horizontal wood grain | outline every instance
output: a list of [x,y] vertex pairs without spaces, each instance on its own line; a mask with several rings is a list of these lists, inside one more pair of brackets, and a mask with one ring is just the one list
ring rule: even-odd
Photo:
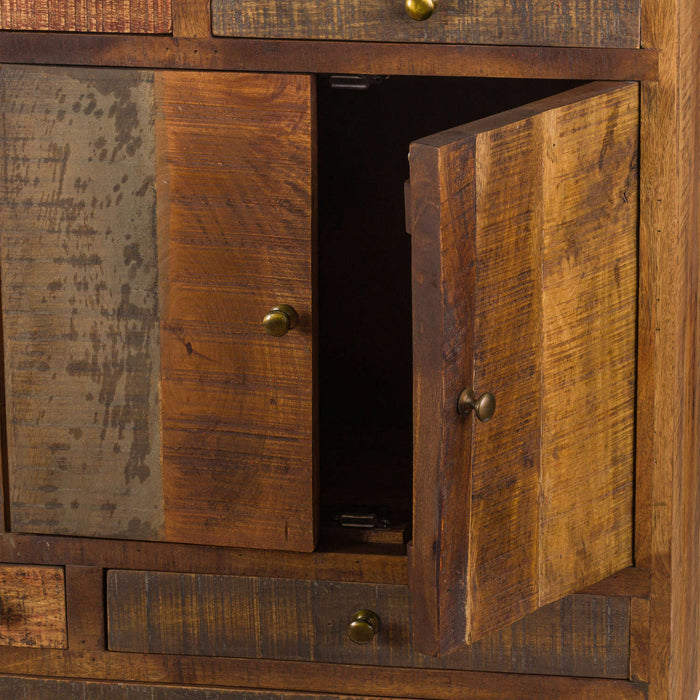
[[0,646],[22,647],[65,648],[67,643],[66,632],[65,583],[63,570],[58,567],[32,567],[8,565],[0,565]]
[[216,39],[110,36],[81,36],[26,33],[7,33],[0,44],[0,63],[91,65],[209,70],[230,70],[397,75],[424,75],[601,80],[654,80],[657,74],[658,54],[653,48],[637,49],[601,49],[505,46],[461,46],[396,43],[374,43],[255,40],[251,39]]
[[383,0],[321,0],[311,3],[288,3],[277,0],[259,0],[251,4],[234,0],[212,0],[212,26],[215,35],[303,39],[336,39],[370,41],[405,41],[451,43],[619,47],[637,47],[640,43],[640,0],[573,0],[567,3],[553,4],[547,0],[520,0],[516,3],[504,3],[497,0],[485,0],[475,3],[465,0],[448,0],[440,3],[432,16],[424,21],[415,21],[407,16],[403,2],[388,3]]
[[101,0],[3,0],[0,4],[0,29],[6,30],[74,32],[108,32],[142,34],[160,34],[169,33],[172,27],[171,0],[122,0],[118,2],[105,2]]
[[[413,647],[407,587],[277,579],[111,570],[107,576],[109,648],[115,651],[265,658],[333,663],[379,664],[383,666],[481,670],[617,678],[626,678],[629,671],[629,599],[575,595],[545,608],[518,623],[454,654],[438,659],[421,655]],[[365,646],[353,644],[345,633],[352,612],[362,609],[375,610],[381,621],[381,629],[372,643]]]
[[259,660],[110,652],[70,652],[55,650],[36,650],[0,648],[0,666],[4,672],[19,675],[38,675],[68,678],[116,680],[125,683],[131,682],[182,685],[216,685],[220,687],[241,687],[275,691],[284,688],[286,692],[328,693],[395,698],[407,697],[437,700],[547,700],[598,700],[602,698],[620,700],[646,700],[646,685],[627,681],[534,675],[405,668]]

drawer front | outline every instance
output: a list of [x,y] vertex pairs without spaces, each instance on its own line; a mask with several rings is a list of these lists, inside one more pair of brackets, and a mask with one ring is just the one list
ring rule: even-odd
[[3,2],[0,14],[0,28],[4,30],[123,33],[144,34],[159,34],[170,33],[172,27],[171,4],[170,0],[122,0],[118,3],[113,2],[107,3],[100,0],[21,0],[17,2]]
[[[0,646],[46,648],[66,648],[67,635],[66,631],[65,586],[63,569],[56,567],[31,567],[7,565],[0,565]],[[1,697],[15,697],[11,694],[6,695],[0,692]]]
[[[408,589],[403,586],[137,571],[110,570],[107,577],[108,648],[113,651],[178,654],[470,670],[481,670],[595,677],[627,678],[629,670],[629,599],[574,595],[540,610],[525,619],[458,652],[438,659],[419,654],[413,649]],[[378,632],[368,644],[352,643],[346,631],[355,611],[373,610],[379,618]]]
[[316,2],[289,3],[277,0],[212,0],[213,34],[223,36],[349,40],[555,46],[638,47],[640,42],[640,0],[574,0],[564,3],[553,3],[549,0],[516,0],[510,3],[499,0],[485,0],[475,3],[470,0],[439,0],[436,11],[425,21],[414,20],[407,15],[406,0],[320,0]]

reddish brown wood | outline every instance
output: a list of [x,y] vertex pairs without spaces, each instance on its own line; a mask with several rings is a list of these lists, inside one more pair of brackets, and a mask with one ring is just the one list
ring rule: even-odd
[[66,618],[64,573],[60,567],[50,567],[0,565],[0,645],[12,647],[66,648]]
[[478,3],[462,0],[441,4],[430,18],[421,22],[408,18],[403,2],[387,3],[376,0],[318,0],[312,3],[281,4],[275,0],[261,0],[243,7],[234,0],[212,0],[214,34],[218,35],[300,39],[344,39],[368,41],[405,41],[449,43],[635,47],[639,46],[639,26],[640,0],[575,0],[561,5],[553,4],[547,0],[520,0],[516,3],[506,5],[498,0],[482,0]]
[[630,679],[634,681],[649,682],[650,625],[650,605],[648,600],[632,598],[630,604]]
[[231,70],[399,75],[434,75],[488,77],[638,80],[654,80],[657,73],[658,53],[653,49],[595,49],[571,48],[426,45],[422,44],[289,41],[242,39],[224,40],[157,37],[87,36],[7,33],[0,44],[0,62],[21,63],[91,65],[212,70]]
[[[311,552],[315,544],[316,520],[313,413],[314,351],[312,318],[313,298],[312,83],[308,76],[166,72],[156,74],[158,166],[157,171],[161,301],[163,477],[166,539],[170,541]],[[298,325],[282,337],[272,337],[262,327],[263,317],[279,303],[292,305],[299,315]]]
[[[411,583],[421,594],[414,599],[416,616],[429,616],[430,626],[421,623],[416,643],[433,633],[424,651],[446,651],[465,639],[470,642],[569,592],[606,577],[631,563],[636,278],[637,90],[633,85],[591,85],[500,115],[423,139],[411,147],[411,218],[414,297],[415,493]],[[500,404],[495,418],[484,426],[457,414],[456,400],[462,388],[493,392]],[[447,612],[463,615],[461,631]],[[597,457],[589,466],[579,458],[582,452]],[[590,420],[601,412],[605,421]]]
[[65,566],[68,648],[72,650],[102,650],[106,648],[105,635],[105,585],[103,569],[97,567]]
[[620,700],[646,700],[646,686],[628,681],[518,674],[390,668],[378,666],[371,667],[343,664],[326,664],[245,659],[234,659],[109,652],[70,652],[0,648],[0,667],[17,675],[41,675],[66,678],[117,680],[121,682],[214,685],[221,687],[243,687],[274,691],[282,687],[287,692],[328,693],[399,698],[403,696],[442,700],[540,700],[544,697],[554,700],[598,700],[602,698]]
[[0,4],[0,29],[7,30],[72,32],[111,32],[141,34],[162,34],[169,33],[172,25],[170,0],[124,0],[108,2],[100,0],[3,0]]
[[648,598],[650,589],[650,573],[648,570],[635,567],[628,567],[591,586],[590,586],[578,592],[585,594],[616,596],[621,595],[636,598]]

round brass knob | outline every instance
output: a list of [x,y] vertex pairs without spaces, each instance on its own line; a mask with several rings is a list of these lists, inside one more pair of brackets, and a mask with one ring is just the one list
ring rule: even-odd
[[296,326],[298,322],[298,314],[291,306],[284,304],[279,304],[271,309],[264,318],[262,324],[268,334],[278,337],[281,337]]
[[496,401],[494,395],[487,391],[477,398],[472,389],[466,389],[461,392],[457,404],[458,412],[462,415],[467,415],[472,409],[480,422],[487,422],[493,417],[496,407]]
[[410,18],[419,21],[427,20],[434,12],[437,8],[438,0],[406,0],[405,5],[406,12]]
[[379,618],[375,613],[369,610],[359,610],[351,616],[347,632],[350,639],[357,644],[367,644],[372,641],[379,628]]

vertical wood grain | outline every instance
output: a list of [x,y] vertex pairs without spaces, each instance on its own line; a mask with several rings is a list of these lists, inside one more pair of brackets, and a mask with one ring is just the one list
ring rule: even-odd
[[278,0],[263,0],[247,3],[236,0],[212,0],[213,26],[215,35],[278,38],[303,38],[375,41],[408,41],[421,42],[566,46],[638,47],[640,38],[640,0],[571,0],[565,3],[553,3],[548,0],[520,0],[511,4],[497,0],[483,0],[477,3],[467,0],[455,0],[441,4],[428,21],[418,22],[407,17],[403,1],[391,3],[380,0],[321,0],[311,3],[290,3]]
[[[414,308],[414,313],[473,328],[474,377],[464,388],[495,393],[498,408],[492,421],[481,425],[470,415],[461,424],[463,432],[471,432],[471,461],[455,467],[455,459],[441,463],[451,447],[434,437],[441,451],[434,463],[421,443],[423,415],[418,411],[414,460],[417,480],[435,480],[431,494],[467,479],[462,512],[470,511],[468,530],[461,519],[438,505],[430,512],[417,496],[411,569],[412,585],[438,587],[430,610],[420,598],[417,615],[430,616],[443,653],[456,645],[454,627],[443,626],[440,608],[443,581],[434,577],[429,585],[415,563],[438,552],[440,540],[453,549],[451,556],[466,558],[466,641],[474,641],[545,604],[631,565],[635,384],[638,91],[635,85],[594,84],[424,139],[412,146],[411,208],[424,199],[426,178],[412,178],[417,157],[442,186],[437,154],[447,154],[467,143],[475,143],[474,172],[464,172],[460,198],[476,181],[476,205],[473,225],[475,281],[473,322],[439,304],[439,295]],[[435,216],[431,226],[412,227],[414,262],[428,242],[450,236]],[[470,362],[457,351],[463,344],[442,351],[445,373]],[[458,288],[472,272],[443,277],[438,283]],[[414,361],[414,374],[429,376],[431,371],[419,355]],[[428,528],[439,545],[435,549],[420,528]],[[446,188],[430,202],[453,199]],[[422,650],[435,652],[435,644],[429,640]],[[456,227],[455,239],[463,237],[463,229]]]
[[[170,541],[310,551],[315,541],[315,475],[313,439],[314,345],[313,339],[312,84],[309,76],[246,74],[166,73],[157,73],[158,135],[158,192],[167,201],[159,207],[159,237],[161,246],[163,451],[166,538]],[[299,325],[283,337],[271,337],[262,328],[263,316],[279,302],[292,305],[299,314]]]
[[3,109],[0,234],[11,525],[14,531],[138,538],[158,538],[163,524],[160,472],[158,289],[155,208],[152,74],[134,71],[4,66],[0,72]]
[[60,567],[36,567],[0,565],[0,646],[35,647],[61,649],[66,648],[66,621],[64,573]]
[[105,593],[104,570],[98,567],[74,566],[65,566],[65,573],[68,648],[72,650],[101,650],[106,648],[105,621]]
[[102,0],[0,0],[0,30],[125,33],[140,34],[164,34],[170,32],[172,27],[171,0],[121,0],[121,2],[106,2]]
[[193,37],[202,38],[211,36],[211,15],[210,0],[172,0],[173,34],[176,37]]

